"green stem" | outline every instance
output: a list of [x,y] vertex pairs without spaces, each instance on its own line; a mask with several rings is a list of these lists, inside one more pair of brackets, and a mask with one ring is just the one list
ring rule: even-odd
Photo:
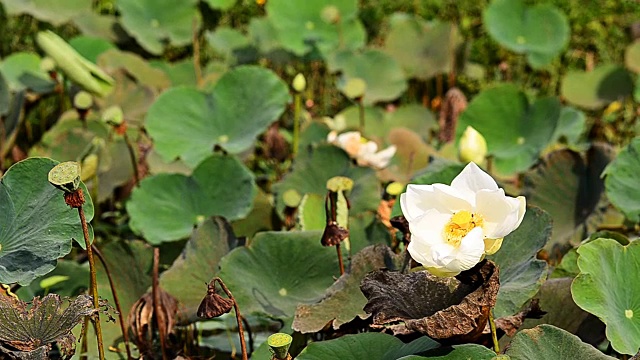
[[294,116],[293,139],[293,148],[292,152],[294,157],[297,155],[299,148],[300,126],[301,104],[301,96],[298,92],[294,96]]
[[359,130],[362,134],[363,133],[365,129],[365,109],[362,100],[362,98],[361,98],[357,100],[359,111]]
[[496,327],[493,314],[493,309],[490,309],[489,314],[489,323],[491,331],[493,344],[495,353],[498,354],[500,353],[499,343],[498,343]]
[[128,150],[131,163],[133,168],[134,182],[134,186],[137,187],[138,185],[139,179],[139,175],[136,157],[135,155],[135,151],[131,142],[126,132],[123,135]]
[[[90,267],[90,290],[93,300],[94,309],[99,310],[99,301],[96,276],[96,270],[93,255],[92,247],[89,238],[88,227],[82,206],[79,206],[78,209],[86,247],[87,255]],[[99,312],[97,312],[96,317],[92,320],[94,324],[98,345],[99,359],[104,360],[104,354],[103,341],[100,321]]]

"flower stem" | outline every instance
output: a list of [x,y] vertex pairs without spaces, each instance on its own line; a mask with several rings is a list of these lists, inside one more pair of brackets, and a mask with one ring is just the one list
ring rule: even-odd
[[[93,300],[94,309],[99,309],[99,301],[96,276],[96,270],[93,255],[92,247],[89,238],[88,227],[82,205],[77,208],[79,214],[84,237],[88,259],[90,267],[90,290]],[[99,360],[104,360],[104,352],[102,334],[99,313],[97,311],[96,318],[93,319],[98,345]]]
[[248,360],[248,356],[247,351],[246,344],[244,336],[244,332],[242,319],[237,302],[230,291],[223,282],[221,278],[217,277],[213,281],[217,281],[225,293],[228,297],[228,298],[232,300],[234,304],[234,308],[237,322],[241,348],[242,354],[242,360]]
[[100,261],[103,267],[108,278],[115,304],[118,314],[120,325],[121,330],[123,335],[124,342],[127,355],[127,360],[132,358],[130,349],[128,333],[125,326],[122,309],[120,303],[119,299],[113,279],[106,262],[102,254],[97,247],[92,245],[92,249]]
[[292,152],[294,157],[298,152],[299,148],[300,126],[301,102],[301,97],[299,93],[294,94],[294,116],[293,139]]
[[159,265],[159,248],[154,246],[153,251],[153,276],[152,285],[153,305],[153,309],[155,316],[156,324],[159,334],[161,347],[162,357],[163,360],[167,359],[166,353],[165,338],[165,328],[160,319],[160,300],[158,279]]
[[499,355],[500,351],[498,340],[497,337],[496,327],[493,314],[493,309],[490,309],[489,314],[489,323],[491,331],[492,339],[495,353]]
[[339,243],[337,244],[336,245],[337,254],[338,258],[340,271],[340,275],[343,275],[344,273],[344,268],[341,251],[340,245]]
[[365,129],[365,109],[363,103],[362,98],[361,98],[357,100],[359,111],[359,129],[360,133],[363,133]]
[[128,151],[131,163],[133,168],[134,182],[134,186],[136,187],[138,186],[139,178],[138,166],[135,154],[135,151],[131,142],[126,132],[123,135]]

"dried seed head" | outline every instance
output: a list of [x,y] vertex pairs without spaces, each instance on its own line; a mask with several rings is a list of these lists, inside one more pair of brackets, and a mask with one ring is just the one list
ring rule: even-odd
[[334,221],[330,221],[326,226],[324,232],[322,236],[321,242],[323,246],[334,246],[339,244],[349,236],[349,231],[346,229],[340,226]]
[[220,296],[217,292],[215,288],[215,281],[208,284],[207,294],[202,301],[198,309],[197,314],[198,317],[208,319],[218,317],[226,313],[230,312],[234,305],[234,301],[230,299]]

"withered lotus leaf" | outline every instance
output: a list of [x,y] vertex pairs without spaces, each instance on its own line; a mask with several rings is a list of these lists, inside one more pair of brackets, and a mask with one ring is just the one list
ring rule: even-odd
[[472,341],[480,336],[487,323],[490,309],[495,305],[499,286],[499,270],[493,261],[484,260],[473,268],[463,272],[455,277],[437,277],[425,271],[406,274],[384,270],[377,270],[367,275],[361,283],[361,289],[368,301],[363,310],[373,315],[373,323],[371,327],[391,331],[394,335],[417,333],[425,334],[433,339],[453,342]]

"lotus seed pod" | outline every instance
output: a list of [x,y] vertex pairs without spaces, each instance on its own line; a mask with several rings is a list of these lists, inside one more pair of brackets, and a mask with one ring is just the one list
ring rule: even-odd
[[287,359],[288,355],[288,351],[292,342],[292,338],[289,334],[281,333],[277,333],[269,336],[267,342],[276,359]]
[[301,201],[302,201],[302,196],[299,192],[294,189],[287,189],[283,194],[283,200],[286,206],[289,207],[294,208],[299,206]]
[[57,165],[48,173],[48,180],[52,185],[61,190],[68,193],[75,192],[79,187],[81,179],[81,173],[80,164],[74,161],[67,161],[69,162],[64,162]]
[[405,185],[399,182],[393,182],[389,184],[388,184],[386,188],[386,191],[389,195],[396,196],[400,195],[403,192]]
[[74,107],[79,110],[86,110],[90,108],[93,104],[93,98],[91,94],[85,91],[80,91],[74,96],[73,101]]
[[297,92],[299,93],[303,92],[306,88],[306,80],[303,74],[302,73],[298,73],[294,78],[292,84],[293,89]]
[[336,176],[331,178],[327,182],[327,190],[334,192],[344,191],[348,191],[352,189],[354,185],[354,181],[348,177],[340,176]]
[[122,109],[118,105],[113,105],[104,110],[102,114],[102,120],[106,123],[112,126],[116,126],[120,125],[124,121],[124,117]]
[[331,24],[337,24],[340,20],[340,12],[338,8],[334,5],[328,5],[323,8],[321,12],[321,17],[324,22]]
[[487,154],[487,144],[485,138],[476,130],[468,125],[459,141],[459,157],[462,162],[473,162],[479,164],[483,162]]
[[351,99],[356,99],[361,98],[365,94],[366,88],[366,83],[363,79],[359,78],[350,78],[346,83],[343,89],[344,94]]

